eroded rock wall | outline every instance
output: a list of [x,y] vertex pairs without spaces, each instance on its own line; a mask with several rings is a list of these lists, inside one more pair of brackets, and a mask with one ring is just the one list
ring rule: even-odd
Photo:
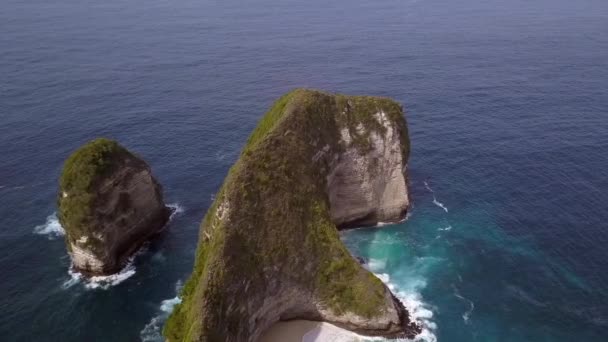
[[333,159],[327,179],[327,185],[330,203],[330,208],[332,220],[339,228],[372,225],[382,222],[393,222],[402,219],[409,205],[409,199],[406,178],[407,167],[402,148],[401,136],[395,127],[396,123],[388,119],[386,113],[381,110],[372,116],[383,129],[383,134],[377,131],[365,132],[368,128],[361,125],[357,127],[359,134],[369,134],[370,147],[363,151],[354,142],[348,127],[340,127],[340,137],[341,151],[336,153]]

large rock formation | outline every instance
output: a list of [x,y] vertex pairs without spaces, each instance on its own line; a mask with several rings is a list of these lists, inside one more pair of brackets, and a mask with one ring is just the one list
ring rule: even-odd
[[165,325],[164,333],[168,341],[256,341],[266,329],[279,320],[302,319],[326,321],[362,334],[392,337],[412,337],[420,331],[402,305],[379,279],[362,267],[340,241],[337,227],[399,220],[405,213],[408,203],[405,168],[409,152],[407,128],[400,105],[387,98],[334,95],[310,90],[295,90],[280,98],[262,119],[245,146],[239,159],[231,169],[202,224],[194,270],[181,295],[183,299]]
[[128,259],[142,244],[164,227],[170,215],[170,210],[164,205],[161,186],[152,176],[149,166],[141,159],[131,153],[114,141],[102,138],[91,141],[76,151],[66,160],[60,180],[60,188],[58,201],[59,219],[66,232],[66,244],[75,269],[87,275],[105,275],[118,272],[124,265]]

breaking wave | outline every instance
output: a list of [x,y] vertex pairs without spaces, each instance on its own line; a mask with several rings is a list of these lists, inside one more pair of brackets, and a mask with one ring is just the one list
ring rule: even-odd
[[58,237],[65,235],[65,232],[58,219],[58,218],[55,212],[46,218],[46,222],[44,224],[36,226],[33,231],[36,234],[40,235],[44,235],[48,237],[48,239],[52,240]]
[[[413,341],[420,342],[438,342],[435,333],[437,326],[433,319],[433,312],[431,306],[424,302],[421,295],[421,290],[426,286],[426,282],[423,278],[417,279],[413,279],[407,290],[398,286],[398,285],[391,281],[391,277],[387,273],[383,273],[386,264],[386,260],[379,260],[371,258],[368,263],[364,265],[367,269],[375,274],[379,279],[383,281],[402,303],[409,313],[411,318],[421,326],[422,332],[413,339]],[[384,339],[372,339],[375,340],[380,340],[384,341]],[[402,342],[407,340],[398,340]]]
[[[123,282],[134,275],[137,272],[134,264],[136,257],[143,254],[149,249],[145,243],[136,253],[129,258],[127,263],[124,268],[117,273],[105,276],[99,276],[87,277],[83,274],[77,271],[71,265],[68,271],[69,279],[63,282],[62,288],[67,289],[77,284],[82,283],[86,289],[97,289],[106,290]],[[34,233],[43,235],[47,235],[51,239],[65,235],[65,231],[59,222],[55,212],[47,218],[46,224],[34,227]],[[185,209],[176,203],[166,205],[173,210],[169,220],[170,221],[177,215],[183,213]]]
[[134,263],[136,257],[147,252],[147,246],[145,245],[130,258],[124,268],[117,273],[105,276],[97,276],[87,277],[83,274],[77,271],[71,266],[68,271],[70,278],[62,284],[62,289],[67,289],[77,284],[82,283],[86,289],[97,289],[106,290],[123,282],[134,275],[136,273],[136,269]]
[[162,327],[165,321],[169,316],[177,304],[181,303],[181,299],[177,295],[181,290],[182,286],[182,282],[178,281],[175,287],[176,295],[174,298],[163,300],[160,305],[157,315],[152,318],[145,326],[140,332],[140,338],[142,342],[163,342],[164,340],[162,336]]

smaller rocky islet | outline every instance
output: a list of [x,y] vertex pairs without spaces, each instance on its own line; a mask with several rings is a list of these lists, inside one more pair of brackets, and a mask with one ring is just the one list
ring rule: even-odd
[[69,156],[65,162],[60,179],[58,199],[58,218],[65,231],[66,246],[71,257],[74,269],[88,276],[107,275],[119,272],[132,254],[147,240],[161,231],[170,217],[172,210],[165,205],[162,192],[162,187],[154,177],[147,163],[112,139],[99,138],[85,144]]

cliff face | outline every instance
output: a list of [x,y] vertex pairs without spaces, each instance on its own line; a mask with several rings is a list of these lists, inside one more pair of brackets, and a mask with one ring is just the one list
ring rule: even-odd
[[[373,225],[381,221],[385,222],[396,221],[403,217],[409,204],[409,200],[406,181],[406,161],[407,155],[402,144],[403,137],[401,133],[405,126],[400,127],[389,118],[385,110],[381,109],[372,115],[378,125],[375,130],[366,132],[367,128],[362,124],[356,126],[353,134],[347,126],[340,129],[340,144],[343,150],[335,153],[329,167],[330,171],[327,177],[327,189],[329,197],[331,217],[333,222],[340,228],[355,226]],[[363,152],[353,139],[353,135],[368,135],[367,147]]]
[[115,142],[107,139],[96,139],[80,148],[67,159],[61,177],[58,203],[60,221],[66,232],[66,243],[74,268],[88,275],[105,275],[118,272],[124,265],[129,257],[148,239],[162,229],[170,216],[170,210],[164,205],[161,186],[154,178],[147,164]]
[[401,304],[378,278],[360,266],[341,242],[336,227],[396,220],[404,215],[408,202],[404,171],[409,152],[407,129],[401,108],[397,103],[385,98],[335,95],[309,90],[296,90],[280,98],[263,118],[249,139],[238,161],[232,168],[202,224],[194,270],[182,293],[182,304],[177,306],[165,326],[164,333],[169,341],[256,341],[263,331],[277,321],[297,318],[326,321],[366,335],[413,337],[419,330]]

